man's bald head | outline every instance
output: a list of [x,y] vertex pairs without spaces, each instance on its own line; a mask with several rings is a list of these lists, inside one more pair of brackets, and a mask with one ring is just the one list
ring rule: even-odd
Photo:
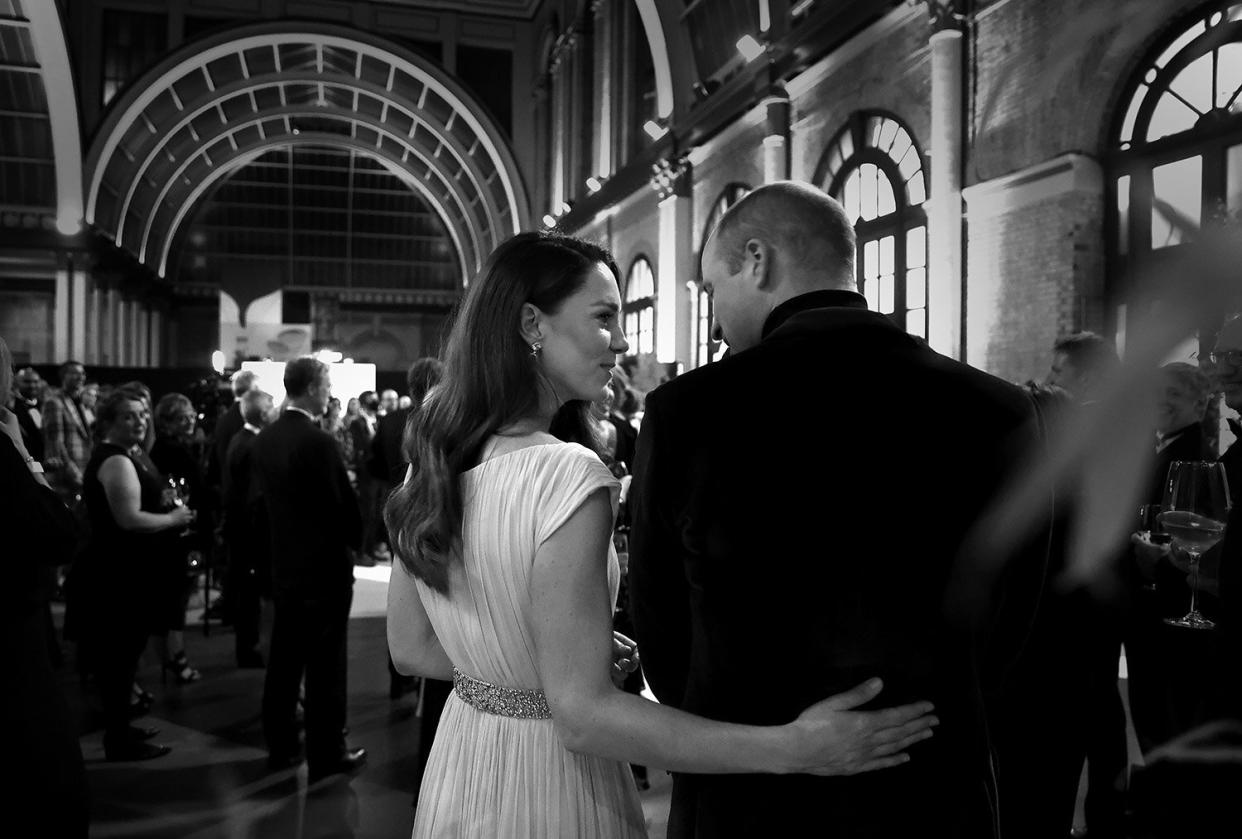
[[854,290],[854,232],[840,204],[821,191],[805,184],[786,181],[765,185],[749,193],[727,211],[703,250],[701,264],[703,287],[712,296],[713,332],[721,336],[735,353],[756,345],[762,338],[763,327],[772,310],[785,301],[808,292],[830,289]]
[[854,269],[856,238],[852,225],[839,202],[809,184],[791,181],[779,181],[759,187],[746,195],[730,208],[716,228],[712,236],[731,272],[738,271],[745,257],[747,242],[753,240],[764,241],[775,251],[776,257],[773,267],[779,272],[779,282],[793,282],[800,291],[823,289],[855,289]]

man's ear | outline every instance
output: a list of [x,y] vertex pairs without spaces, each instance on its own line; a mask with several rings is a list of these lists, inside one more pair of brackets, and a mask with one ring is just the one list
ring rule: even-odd
[[524,342],[529,344],[543,340],[543,314],[537,307],[530,303],[524,303],[521,308],[519,324],[520,333]]
[[757,289],[767,289],[771,282],[771,271],[772,251],[768,244],[760,239],[752,238],[745,241],[743,254],[744,260],[744,270]]

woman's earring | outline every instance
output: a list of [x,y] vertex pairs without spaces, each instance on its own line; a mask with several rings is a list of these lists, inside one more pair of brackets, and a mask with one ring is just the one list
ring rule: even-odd
[[542,350],[542,343],[537,341],[531,344],[530,355],[535,358],[538,358]]

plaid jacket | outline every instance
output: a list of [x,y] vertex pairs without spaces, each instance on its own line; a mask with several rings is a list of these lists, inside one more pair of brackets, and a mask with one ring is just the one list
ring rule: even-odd
[[56,468],[48,470],[49,483],[63,494],[77,491],[81,488],[83,472],[91,456],[92,444],[90,431],[85,424],[82,410],[59,391],[48,397],[44,404],[43,415],[44,456],[46,460],[59,459],[60,465]]

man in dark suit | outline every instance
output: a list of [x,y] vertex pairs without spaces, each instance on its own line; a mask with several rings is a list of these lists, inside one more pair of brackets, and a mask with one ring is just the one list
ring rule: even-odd
[[[409,461],[404,445],[404,435],[410,415],[419,409],[428,392],[439,383],[443,370],[443,364],[433,356],[417,359],[410,367],[407,374],[407,391],[411,399],[410,407],[395,410],[380,418],[377,430],[372,442],[370,464],[372,475],[385,486],[385,497],[403,481]],[[448,681],[424,678],[422,682],[419,751],[416,775],[411,779],[415,792],[415,803],[443,707],[452,689],[452,683]],[[389,659],[390,687],[390,698],[399,698],[410,685],[412,678],[397,673],[390,655]]]
[[[728,211],[703,251],[703,279],[732,356],[682,375],[648,394],[637,449],[630,544],[631,603],[647,680],[660,701],[713,719],[753,724],[786,723],[811,703],[878,675],[885,682],[877,707],[931,699],[942,724],[900,767],[850,777],[678,775],[674,781],[669,837],[802,835],[811,824],[836,837],[990,837],[996,834],[996,792],[982,701],[990,686],[979,662],[1006,650],[987,596],[966,597],[956,583],[988,584],[999,572],[961,551],[966,535],[1001,486],[1007,462],[1031,442],[1031,404],[1018,388],[941,356],[867,306],[855,289],[853,229],[840,204],[808,185],[784,182],[760,186]],[[720,394],[740,395],[726,415],[718,411]],[[1014,621],[1029,620],[1029,606]]]
[[[1133,599],[1124,639],[1128,677],[1126,685],[1135,732],[1144,755],[1209,718],[1204,713],[1211,698],[1210,681],[1215,681],[1213,659],[1218,651],[1216,633],[1189,632],[1164,624],[1164,618],[1179,618],[1186,612],[1190,594],[1186,573],[1175,566],[1169,548],[1157,546],[1137,533],[1132,539],[1135,569],[1142,579],[1156,584],[1154,591],[1145,589],[1133,580]],[[1160,505],[1171,463],[1179,461],[1201,461],[1207,459],[1202,425],[1210,395],[1210,381],[1198,366],[1178,361],[1161,367],[1157,420],[1157,453],[1145,502]],[[1203,605],[1212,613],[1215,603]]]
[[42,425],[42,396],[43,382],[37,371],[28,366],[17,371],[15,378],[17,386],[17,397],[14,404],[13,411],[17,417],[24,444],[31,455],[38,461],[43,460],[44,452]]
[[229,553],[228,584],[233,597],[236,662],[240,668],[263,667],[263,660],[259,649],[260,597],[271,595],[271,579],[268,525],[259,514],[261,510],[258,481],[253,479],[255,449],[259,433],[275,419],[272,396],[252,386],[243,396],[240,403],[245,424],[230,442],[224,462],[222,492],[224,518],[222,532]]
[[263,700],[263,725],[273,768],[289,767],[299,761],[295,717],[299,685],[305,673],[306,758],[312,779],[356,769],[365,762],[365,750],[348,748],[344,739],[346,708],[347,625],[354,586],[350,549],[359,546],[361,527],[357,503],[334,439],[317,424],[332,393],[327,365],[308,356],[289,363],[283,377],[289,403],[280,417],[257,437],[254,454],[259,489],[269,524],[275,615]]
[[241,399],[254,385],[257,375],[251,370],[242,370],[235,373],[231,380],[231,387],[235,400],[217,420],[211,439],[211,446],[208,452],[208,461],[206,473],[206,482],[209,488],[219,491],[222,485],[223,470],[229,446],[233,438],[245,423],[241,409]]
[[[205,473],[205,483],[208,490],[206,508],[210,510],[221,509],[223,474],[228,448],[233,438],[244,425],[241,409],[241,398],[254,386],[257,376],[252,370],[239,370],[232,375],[231,388],[234,398],[233,403],[216,420],[207,454],[207,461]],[[233,594],[230,583],[234,576],[231,570],[232,562],[231,556],[227,562],[220,599],[208,607],[208,616],[218,617],[227,623],[233,620]]]

